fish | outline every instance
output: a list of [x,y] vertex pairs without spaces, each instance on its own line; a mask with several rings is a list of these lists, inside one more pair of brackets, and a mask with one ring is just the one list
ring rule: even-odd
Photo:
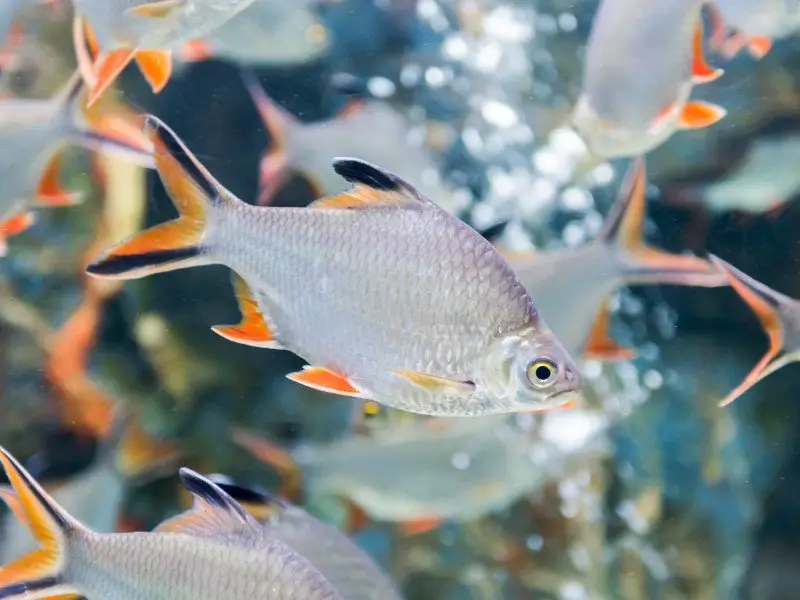
[[719,404],[722,407],[729,405],[764,378],[787,365],[800,360],[800,301],[780,293],[759,282],[718,257],[711,255],[711,260],[725,271],[731,286],[757,316],[769,340],[769,347],[766,353],[745,378],[742,383],[729,393]]
[[4,182],[0,200],[0,255],[5,254],[7,238],[20,233],[32,225],[36,217],[31,208],[40,207],[69,206],[79,201],[78,196],[63,189],[59,181],[62,151],[71,142],[88,149],[120,155],[145,166],[152,166],[152,149],[148,140],[134,124],[136,117],[115,103],[109,102],[87,110],[82,109],[83,90],[80,77],[75,73],[61,91],[50,99],[0,99],[0,139],[5,150],[0,153],[0,178]]
[[285,184],[292,173],[296,172],[307,178],[314,188],[316,196],[337,194],[347,190],[347,184],[329,168],[333,155],[357,157],[397,173],[401,173],[427,197],[436,198],[439,205],[456,216],[468,205],[467,198],[444,185],[435,170],[436,159],[427,147],[412,145],[407,136],[412,127],[408,119],[389,104],[381,100],[356,98],[350,100],[335,118],[308,123],[302,122],[268,96],[252,72],[244,70],[242,74],[246,86],[269,134],[271,147],[262,158],[259,169],[259,204],[268,204]]
[[668,202],[705,207],[712,215],[736,211],[747,214],[775,214],[800,192],[800,172],[793,167],[800,162],[800,135],[788,133],[758,139],[749,145],[745,154],[723,176],[707,185],[677,187],[672,190],[665,190],[664,199]]
[[[405,534],[420,532],[446,521],[464,522],[504,510],[548,481],[562,476],[567,466],[580,463],[587,455],[607,452],[605,434],[608,418],[599,412],[576,408],[571,410],[544,413],[536,434],[521,428],[513,417],[497,415],[472,419],[432,419],[427,422],[404,422],[375,436],[346,436],[324,444],[304,443],[291,450],[243,428],[232,429],[232,439],[250,454],[273,468],[283,477],[296,477],[307,501],[337,498],[357,507],[374,521],[397,523]],[[294,492],[286,486],[286,493]]]
[[242,315],[240,324],[214,327],[215,332],[231,341],[264,348],[291,350],[310,364],[287,377],[293,381],[321,391],[372,400],[407,411],[438,416],[467,416],[547,409],[577,400],[582,383],[575,364],[538,314],[532,298],[497,250],[473,229],[439,207],[398,176],[366,162],[349,158],[334,159],[334,170],[353,185],[348,192],[323,198],[306,208],[253,206],[238,199],[211,175],[168,126],[150,115],[146,127],[154,145],[157,170],[181,216],[120,243],[96,259],[86,271],[96,277],[131,279],[192,266],[223,264],[235,271],[234,286]]
[[301,508],[261,489],[242,485],[224,476],[212,475],[207,477],[237,501],[260,522],[264,524],[281,540],[305,557],[333,586],[342,597],[348,600],[401,600],[402,596],[390,578],[369,555],[339,530],[317,519]]
[[331,35],[311,10],[311,0],[305,0],[288,3],[281,0],[256,0],[247,10],[238,14],[223,25],[202,38],[188,43],[177,51],[176,56],[180,60],[193,62],[210,58],[252,66],[287,65],[300,65],[320,58],[330,49]]
[[[762,58],[771,51],[774,40],[786,37],[800,29],[800,3],[796,0],[715,0],[711,10],[714,32],[711,39],[711,45],[728,58],[732,58],[742,49],[746,48],[755,59]],[[731,28],[735,31],[729,36],[728,32]]]
[[[87,101],[90,107],[115,80],[130,62],[135,62],[155,94],[166,86],[172,72],[172,50],[210,33],[250,6],[255,0],[75,0],[76,17],[73,29],[74,41],[81,72],[87,84],[92,87]],[[93,58],[86,51],[87,45],[92,49]]]
[[188,468],[181,468],[179,474],[184,485],[194,496],[194,508],[178,518],[171,518],[151,532],[101,533],[93,531],[64,510],[5,448],[0,448],[0,461],[19,501],[19,508],[40,545],[38,549],[0,569],[0,597],[11,600],[31,600],[66,595],[81,595],[90,600],[129,600],[166,597],[174,599],[214,598],[220,600],[233,600],[248,596],[286,600],[343,600],[331,584],[302,556],[259,523],[238,503],[211,481]]
[[524,252],[506,253],[507,258],[527,289],[541,290],[536,302],[546,320],[571,356],[608,360],[632,358],[633,352],[616,344],[608,335],[609,296],[622,285],[662,284],[716,287],[727,285],[727,278],[709,262],[693,256],[672,254],[647,246],[641,238],[646,209],[646,191],[647,181],[645,160],[640,158],[634,161],[620,190],[619,197],[607,218],[598,238],[580,246],[544,252]]
[[689,99],[694,84],[713,81],[722,75],[722,70],[708,65],[703,52],[703,27],[701,15],[702,0],[676,0],[669,2],[658,0],[603,0],[594,19],[585,54],[582,90],[573,114],[574,123],[592,152],[602,158],[631,157],[649,152],[669,139],[676,130],[702,128],[715,124],[726,115],[725,109],[704,101]]

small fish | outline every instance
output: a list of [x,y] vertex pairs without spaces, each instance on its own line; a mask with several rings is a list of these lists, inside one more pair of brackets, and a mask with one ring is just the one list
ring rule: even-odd
[[653,249],[643,242],[641,232],[646,210],[646,173],[644,159],[637,159],[629,172],[616,204],[609,215],[599,238],[577,247],[543,253],[513,253],[506,256],[528,289],[541,290],[537,297],[537,305],[546,319],[571,356],[587,356],[598,359],[618,359],[632,357],[631,351],[620,347],[608,337],[608,296],[622,285],[649,284],[665,284],[713,287],[727,285],[727,278],[706,261],[692,256],[681,256]]
[[723,73],[709,65],[703,54],[702,0],[673,0],[666,2],[659,0],[602,0],[594,21],[586,50],[582,93],[578,101],[573,118],[590,149],[597,155],[606,158],[634,156],[646,153],[663,143],[678,129],[692,129],[710,126],[724,117],[725,109],[703,101],[689,99],[693,84],[713,81]]
[[[76,51],[83,76],[92,89],[88,99],[89,105],[94,103],[131,61],[135,62],[155,93],[161,91],[168,81],[172,70],[172,50],[210,33],[247,8],[255,0],[75,0],[76,14],[74,32]],[[96,56],[92,64],[88,64],[85,49],[88,43]]]
[[758,317],[769,339],[769,348],[767,352],[746,377],[742,383],[720,402],[720,406],[727,406],[761,380],[786,365],[800,360],[800,301],[784,295],[755,280],[721,259],[711,255],[712,260],[727,274],[731,285]]
[[0,253],[5,253],[5,239],[23,231],[33,223],[34,215],[29,208],[39,206],[68,206],[77,202],[79,198],[60,187],[59,178],[62,151],[68,143],[73,142],[88,149],[120,154],[147,166],[152,166],[151,144],[134,125],[135,117],[121,108],[113,104],[100,105],[89,111],[80,108],[82,92],[80,77],[76,74],[70,80],[64,89],[54,97],[46,100],[16,99],[0,99],[0,140],[4,149],[0,154],[0,178],[3,182],[0,201]]
[[[796,0],[716,0],[711,9],[714,32],[711,41],[713,46],[730,59],[746,47],[753,57],[759,59],[768,54],[772,47],[773,40],[786,37],[800,29],[800,2]],[[728,35],[729,27],[735,31],[732,35]]]
[[678,187],[671,192],[665,190],[665,200],[690,205],[702,205],[714,214],[736,211],[749,214],[775,213],[800,192],[800,171],[795,166],[800,163],[800,134],[791,133],[757,139],[749,147],[741,159],[719,179],[707,185]]
[[233,440],[254,456],[274,468],[283,476],[301,476],[300,483],[307,499],[343,499],[358,507],[372,520],[399,523],[404,532],[417,532],[445,521],[467,521],[503,510],[551,479],[563,475],[565,465],[580,461],[581,457],[606,450],[602,435],[607,423],[606,416],[578,409],[543,414],[538,436],[519,427],[505,415],[470,419],[432,419],[427,422],[402,423],[375,436],[350,436],[325,444],[304,444],[291,451],[243,429],[234,429]]
[[281,540],[304,556],[333,586],[342,597],[348,600],[401,600],[402,596],[388,576],[362,549],[337,529],[320,521],[302,509],[264,491],[242,486],[223,476],[209,476],[210,480],[235,499],[260,522],[264,524]]
[[465,207],[465,201],[454,191],[443,185],[433,167],[437,163],[427,147],[411,145],[407,137],[412,124],[386,102],[373,99],[353,99],[335,118],[304,124],[270,98],[252,73],[244,71],[243,78],[270,136],[272,146],[261,160],[259,204],[268,204],[294,171],[308,178],[316,190],[317,196],[337,194],[346,190],[348,185],[329,167],[333,156],[354,156],[403,175],[427,197],[436,198],[438,205],[455,215]]
[[0,460],[19,500],[18,505],[41,547],[26,556],[0,568],[0,598],[8,600],[31,600],[64,595],[83,595],[89,600],[135,600],[165,598],[176,600],[211,598],[219,600],[237,600],[246,597],[292,600],[338,600],[342,598],[320,572],[296,551],[255,520],[242,506],[209,480],[186,468],[180,470],[181,480],[195,498],[194,509],[167,521],[161,531],[111,534],[92,531],[60,507],[10,453],[0,447]]
[[256,66],[279,65],[296,65],[310,62],[321,57],[330,48],[330,35],[326,28],[311,11],[311,0],[298,0],[291,2],[280,0],[256,0],[249,8],[203,38],[189,43],[178,51],[177,56],[180,60],[191,61],[204,60],[211,57],[240,64]]
[[475,231],[439,207],[398,176],[358,159],[336,159],[333,169],[354,185],[348,192],[318,200],[310,208],[256,207],[239,200],[212,176],[163,122],[148,116],[147,129],[154,144],[157,169],[180,214],[179,218],[148,230],[114,247],[87,269],[91,275],[128,280],[175,269],[210,264],[225,264],[238,274],[234,284],[243,318],[239,325],[214,327],[215,332],[230,340],[259,347],[291,350],[311,364],[288,378],[318,390],[367,399],[420,414],[462,416],[547,409],[574,401],[582,384],[576,366],[540,318],[531,297],[496,249]]

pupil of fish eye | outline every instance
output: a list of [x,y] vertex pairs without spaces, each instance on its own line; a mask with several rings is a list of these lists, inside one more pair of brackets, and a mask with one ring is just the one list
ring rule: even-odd
[[543,365],[538,365],[535,370],[535,376],[540,380],[547,380],[551,376],[552,370],[549,366]]

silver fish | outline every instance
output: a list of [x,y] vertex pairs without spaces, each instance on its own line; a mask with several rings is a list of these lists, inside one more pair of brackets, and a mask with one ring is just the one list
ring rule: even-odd
[[160,175],[182,216],[123,242],[88,267],[89,274],[127,280],[174,269],[215,263],[229,266],[241,277],[235,282],[243,319],[239,325],[214,328],[217,333],[234,341],[260,347],[290,349],[313,365],[289,376],[293,381],[321,390],[373,400],[408,411],[434,415],[464,416],[543,409],[573,401],[582,384],[576,366],[538,315],[529,293],[493,246],[472,229],[442,209],[397,176],[357,159],[334,160],[335,171],[354,184],[349,192],[319,200],[310,208],[254,207],[239,200],[212,177],[168,127],[154,117],[147,118]]
[[761,380],[788,364],[800,361],[800,301],[782,294],[757,281],[721,259],[711,255],[712,260],[723,269],[729,278],[731,286],[754,312],[760,321],[769,340],[769,347],[766,353],[741,383],[720,402],[720,406],[727,406]]
[[213,598],[219,600],[231,600],[249,597],[289,600],[338,600],[342,598],[325,578],[304,558],[260,524],[214,483],[186,468],[179,470],[183,483],[195,497],[195,508],[178,519],[171,519],[152,532],[105,534],[92,531],[65,512],[5,449],[0,448],[0,460],[19,500],[26,519],[41,546],[38,550],[0,569],[0,598],[32,600],[66,594],[80,594],[91,600],[137,600]]
[[602,0],[593,24],[586,51],[582,92],[574,112],[574,121],[590,149],[600,157],[611,158],[644,154],[666,141],[677,129],[706,127],[720,120],[726,114],[722,108],[700,101],[688,101],[693,84],[714,80],[722,74],[721,70],[710,67],[703,56],[703,39],[701,13],[702,0],[675,0],[668,2],[657,0]]
[[608,308],[606,303],[610,294],[623,285],[658,283],[710,287],[727,285],[726,277],[706,261],[695,257],[671,254],[646,246],[641,236],[646,207],[646,177],[644,161],[639,159],[630,170],[627,179],[598,239],[577,247],[541,253],[519,253],[506,255],[527,289],[542,290],[537,296],[537,305],[557,336],[572,357],[588,356],[600,359],[629,358],[630,352],[618,347],[608,336]]
[[[154,91],[159,92],[166,84],[172,71],[172,50],[212,32],[252,4],[255,0],[75,0],[76,15],[75,40],[81,71],[87,83],[92,87],[89,104],[94,103],[131,61],[135,61]],[[91,43],[96,56],[91,65],[84,52],[87,42]]]
[[[256,0],[249,8],[197,42],[196,46],[189,47],[189,52],[200,50],[200,55],[247,65],[293,65],[306,63],[321,57],[329,49],[331,35],[311,10],[311,0],[304,0],[288,3],[282,0]],[[179,53],[179,57],[184,57],[192,60],[191,56]]]
[[290,452],[267,440],[241,429],[234,430],[234,440],[253,455],[288,476],[301,475],[305,495],[309,498],[345,498],[374,520],[401,523],[407,529],[417,529],[421,523],[435,524],[444,520],[465,521],[503,510],[553,477],[561,475],[566,465],[591,453],[605,452],[606,444],[602,435],[608,420],[601,415],[578,409],[543,414],[538,434],[523,430],[505,415],[470,419],[433,419],[426,423],[404,423],[378,436],[349,436],[324,445],[305,444]]
[[402,596],[388,576],[367,553],[337,529],[315,518],[302,509],[266,492],[241,487],[225,477],[209,476],[211,480],[240,503],[282,541],[303,555],[335,588],[340,595],[348,600],[401,600]]
[[81,100],[81,81],[76,73],[61,92],[51,99],[40,100],[26,99],[0,99],[0,178],[3,182],[3,188],[0,192],[0,219],[2,226],[0,233],[0,247],[4,251],[6,238],[22,231],[33,222],[32,214],[27,211],[33,206],[66,206],[77,201],[76,195],[63,191],[58,181],[60,168],[61,151],[71,142],[90,149],[119,153],[143,165],[152,166],[151,146],[135,127],[135,117],[113,108],[108,112],[102,104],[89,112],[78,107]]
[[295,171],[308,178],[320,195],[331,195],[345,191],[348,184],[329,167],[333,156],[355,156],[396,173],[401,173],[426,196],[437,199],[437,204],[449,212],[456,214],[465,207],[465,199],[442,183],[434,168],[436,161],[426,146],[415,146],[409,142],[408,135],[411,125],[407,119],[387,103],[379,100],[352,100],[339,115],[331,119],[309,123],[303,123],[268,97],[253,74],[245,71],[244,81],[270,135],[272,146],[262,159],[260,167],[260,190],[259,203],[266,205],[284,184],[291,172]]

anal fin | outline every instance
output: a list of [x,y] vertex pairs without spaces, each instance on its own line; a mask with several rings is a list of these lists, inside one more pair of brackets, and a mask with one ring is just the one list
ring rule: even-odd
[[60,181],[61,153],[57,152],[50,160],[43,174],[36,192],[37,199],[37,203],[42,206],[59,207],[68,206],[72,206],[80,202],[80,194],[66,192],[61,186]]
[[608,361],[625,360],[633,359],[636,355],[636,350],[622,347],[610,338],[609,323],[611,315],[609,305],[609,301],[605,300],[601,307],[589,336],[585,350],[585,356],[592,359]]
[[241,322],[237,325],[217,326],[212,327],[212,331],[228,340],[238,343],[263,348],[282,349],[280,343],[275,340],[274,334],[270,329],[254,295],[244,279],[238,276],[234,276],[233,281],[234,288],[242,318]]
[[302,371],[291,373],[287,375],[288,379],[316,390],[333,394],[353,397],[364,398],[364,394],[354,387],[347,377],[324,367],[306,365]]
[[7,239],[23,232],[32,226],[36,222],[35,213],[29,211],[15,215],[0,223],[0,256],[5,256],[7,251],[6,242]]
[[707,127],[713,125],[721,120],[728,113],[725,109],[719,106],[703,101],[698,100],[688,101],[684,107],[679,118],[679,126],[683,129],[698,129]]

